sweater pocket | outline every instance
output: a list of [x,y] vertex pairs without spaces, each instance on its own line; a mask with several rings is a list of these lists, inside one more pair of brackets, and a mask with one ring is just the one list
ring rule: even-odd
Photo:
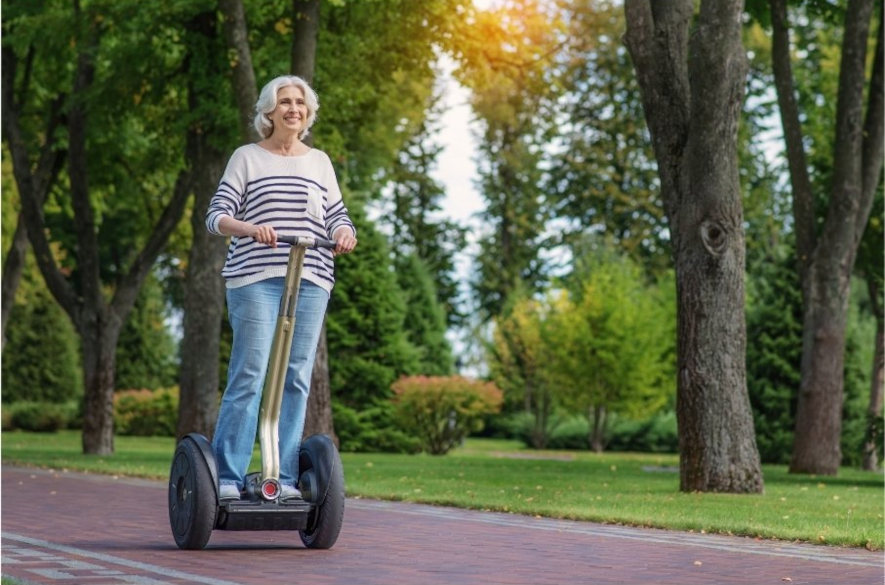
[[323,223],[324,210],[323,197],[323,192],[315,186],[311,186],[308,188],[307,201],[307,213],[312,219],[321,224]]

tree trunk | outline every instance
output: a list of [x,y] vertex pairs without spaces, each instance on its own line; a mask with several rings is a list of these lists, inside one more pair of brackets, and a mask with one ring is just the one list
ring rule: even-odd
[[[194,200],[191,217],[192,239],[185,282],[183,336],[181,347],[180,396],[177,434],[179,438],[190,432],[198,432],[211,438],[217,421],[219,397],[219,359],[221,331],[225,304],[224,283],[221,273],[226,254],[227,243],[225,239],[209,234],[205,226],[205,218],[209,203],[216,189],[225,164],[225,155],[212,146],[205,126],[211,126],[211,120],[196,121],[188,131],[186,154],[193,184]],[[215,31],[216,17],[213,11],[196,16],[187,27],[197,43],[215,46],[218,40]],[[199,111],[203,96],[192,81],[189,90],[189,103],[192,111]],[[222,71],[208,71],[208,75],[216,75],[220,80]],[[192,79],[201,74],[193,71]]]
[[606,410],[604,406],[598,405],[590,408],[590,419],[592,422],[592,426],[589,443],[592,450],[596,453],[603,453],[605,444]]
[[803,348],[791,472],[836,475],[841,461],[841,437],[844,370],[845,327],[852,272],[862,234],[867,223],[881,172],[883,151],[882,34],[881,19],[865,120],[863,103],[867,44],[873,12],[873,0],[851,0],[846,9],[836,115],[836,134],[833,149],[833,174],[828,207],[819,236],[816,219],[795,210],[815,208],[804,162],[804,150],[797,108],[784,108],[793,99],[786,6],[784,0],[771,0],[773,28],[778,42],[773,45],[772,56],[790,166],[793,190],[797,248],[803,292]]
[[81,324],[80,335],[82,343],[85,394],[84,399],[84,412],[82,434],[82,447],[85,454],[109,455],[114,453],[114,439],[113,400],[115,385],[116,346],[123,320],[108,315],[103,309],[97,312],[88,312]]
[[[309,394],[304,431],[304,437],[319,433],[329,435],[338,446],[338,439],[334,431],[331,403],[332,403],[329,373],[326,323],[324,319],[311,378],[311,389]],[[315,71],[315,61],[319,22],[319,0],[293,0],[292,5],[294,26],[291,53],[291,73],[300,77],[312,85]],[[304,142],[312,146],[312,136],[308,135]]]
[[334,430],[328,367],[328,348],[326,338],[325,320],[320,337],[311,378],[311,390],[309,395],[304,430],[304,438],[316,434],[325,434],[331,437],[336,445],[339,445],[339,440]]
[[761,493],[763,482],[746,384],[745,357],[746,334],[744,316],[744,241],[737,155],[737,132],[748,64],[741,41],[742,1],[703,2],[689,41],[694,9],[692,0],[665,3],[646,0],[628,0],[625,5],[627,21],[626,42],[635,66],[642,93],[645,116],[653,139],[665,209],[669,220],[676,269],[678,342],[677,347],[677,411],[680,451],[680,490]]
[[243,7],[242,0],[219,0],[219,8],[222,16],[224,32],[228,47],[235,56],[233,71],[233,87],[239,115],[239,122],[240,132],[246,142],[253,142],[260,139],[253,125],[254,109],[258,96],[248,37],[248,30]]
[[302,77],[308,84],[312,85],[315,71],[315,60],[320,17],[319,8],[319,0],[293,0],[293,38],[291,56],[291,69],[293,74]]
[[873,277],[869,276],[867,280],[870,299],[877,324],[874,343],[875,348],[872,366],[870,396],[868,410],[868,423],[863,458],[863,470],[876,471],[878,467],[878,450],[881,446],[882,436],[882,427],[883,387],[885,387],[885,323],[880,289]]
[[5,332],[9,316],[15,301],[15,297],[24,267],[28,244],[27,232],[23,218],[19,217],[11,246],[5,258],[0,283],[2,287],[2,299],[0,299],[0,311],[2,311],[2,325],[0,325],[0,351],[5,344]]

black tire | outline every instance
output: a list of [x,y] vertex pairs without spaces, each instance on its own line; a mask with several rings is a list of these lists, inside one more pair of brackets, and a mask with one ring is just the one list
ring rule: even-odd
[[[301,540],[307,548],[316,549],[330,549],[336,542],[342,527],[345,503],[345,485],[342,464],[338,452],[333,448],[330,453],[332,460],[328,486],[322,504],[314,507],[308,518],[308,527],[300,532]],[[302,473],[313,468],[309,458],[302,458]],[[313,498],[321,497],[323,494],[314,494]]]
[[178,443],[171,466],[168,497],[170,524],[175,541],[179,548],[193,550],[203,549],[208,541],[215,524],[217,509],[217,495],[208,465],[196,443],[190,438],[186,437]]

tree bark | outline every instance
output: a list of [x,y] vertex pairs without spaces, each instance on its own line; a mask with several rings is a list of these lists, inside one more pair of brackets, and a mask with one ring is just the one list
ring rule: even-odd
[[242,0],[219,0],[218,4],[222,15],[224,33],[229,49],[233,51],[235,58],[233,69],[233,85],[239,116],[240,132],[246,142],[253,142],[261,139],[253,124],[255,112],[254,107],[257,101],[258,96],[248,37],[248,30]]
[[316,434],[326,434],[334,441],[335,445],[339,446],[339,440],[334,429],[328,367],[328,347],[326,339],[325,320],[319,341],[311,379],[311,390],[309,394],[304,430],[304,438]]
[[17,289],[24,267],[28,244],[27,232],[23,218],[19,217],[14,234],[12,243],[4,261],[2,273],[2,298],[0,298],[0,311],[2,311],[2,322],[0,322],[0,351],[5,344],[5,332],[9,316],[14,303]]
[[878,470],[878,451],[881,446],[882,436],[882,426],[883,390],[885,390],[885,314],[883,314],[883,307],[880,288],[873,277],[869,276],[867,280],[869,294],[877,324],[874,343],[875,348],[872,366],[870,396],[868,406],[868,423],[864,447],[862,466],[864,470],[873,471]]
[[[305,438],[314,434],[327,434],[338,446],[338,439],[335,433],[332,415],[326,324],[324,319],[311,378],[311,389],[309,395],[304,430]],[[291,54],[291,73],[300,77],[312,85],[315,71],[315,61],[317,41],[319,29],[319,0],[292,0],[293,16],[293,36]],[[312,146],[312,136],[308,135],[304,142]]]
[[625,7],[627,26],[625,39],[639,79],[646,119],[651,133],[661,181],[661,190],[671,233],[676,272],[678,337],[677,348],[677,411],[680,452],[680,490],[756,493],[764,489],[746,383],[745,358],[746,334],[744,316],[744,237],[737,155],[737,132],[748,64],[741,41],[742,1],[702,2],[689,40],[694,10],[693,0],[666,2],[627,0]]
[[[179,419],[176,432],[179,438],[190,432],[197,432],[211,438],[217,421],[219,396],[219,358],[221,333],[225,303],[224,282],[221,273],[226,254],[227,243],[225,239],[209,234],[205,226],[205,218],[209,203],[216,189],[225,164],[225,155],[211,145],[206,127],[212,122],[204,119],[188,129],[186,152],[194,193],[194,201],[191,217],[192,239],[185,281],[183,335],[181,351]],[[217,43],[215,12],[209,12],[196,16],[188,26],[190,33],[211,46]],[[189,103],[193,111],[198,111],[203,98],[192,82],[189,89]],[[214,74],[221,78],[224,73],[215,70]],[[200,73],[195,70],[191,76],[192,80]],[[241,132],[249,130],[241,127]]]
[[590,419],[592,422],[592,426],[590,438],[590,447],[596,453],[603,453],[605,446],[605,438],[606,418],[607,414],[605,406],[597,405],[590,408]]
[[807,211],[815,208],[804,162],[804,151],[798,108],[788,105],[794,103],[786,6],[783,0],[770,0],[775,37],[772,56],[790,166],[793,190],[795,223],[799,245],[797,250],[803,295],[803,346],[791,472],[836,475],[841,461],[841,438],[844,373],[845,328],[852,273],[861,237],[869,216],[882,168],[883,137],[882,120],[882,39],[881,20],[865,122],[863,101],[867,44],[873,12],[873,0],[851,0],[846,9],[836,115],[836,132],[833,157],[833,175],[828,206],[819,235],[815,217]]
[[293,74],[302,77],[308,84],[312,85],[315,71],[315,61],[320,14],[319,9],[319,0],[293,0],[293,38],[291,56],[291,69]]

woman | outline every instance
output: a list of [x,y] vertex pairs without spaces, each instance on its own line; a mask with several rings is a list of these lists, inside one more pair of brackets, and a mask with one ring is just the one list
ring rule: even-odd
[[[328,155],[303,143],[315,119],[318,106],[316,94],[302,78],[283,75],[270,81],[262,90],[256,105],[254,125],[264,140],[238,148],[231,157],[206,215],[206,226],[211,233],[232,238],[222,274],[226,281],[229,318],[234,333],[228,375],[213,441],[219,476],[219,497],[226,500],[240,497],[254,445],[261,397],[286,272],[288,246],[277,247],[277,234],[329,238],[338,241],[334,254],[350,253],[357,244],[355,229],[342,202],[341,193]],[[279,439],[281,499],[298,498],[298,457],[316,348],[334,279],[333,252],[325,249],[307,249],[296,310],[292,349],[282,402]]]

